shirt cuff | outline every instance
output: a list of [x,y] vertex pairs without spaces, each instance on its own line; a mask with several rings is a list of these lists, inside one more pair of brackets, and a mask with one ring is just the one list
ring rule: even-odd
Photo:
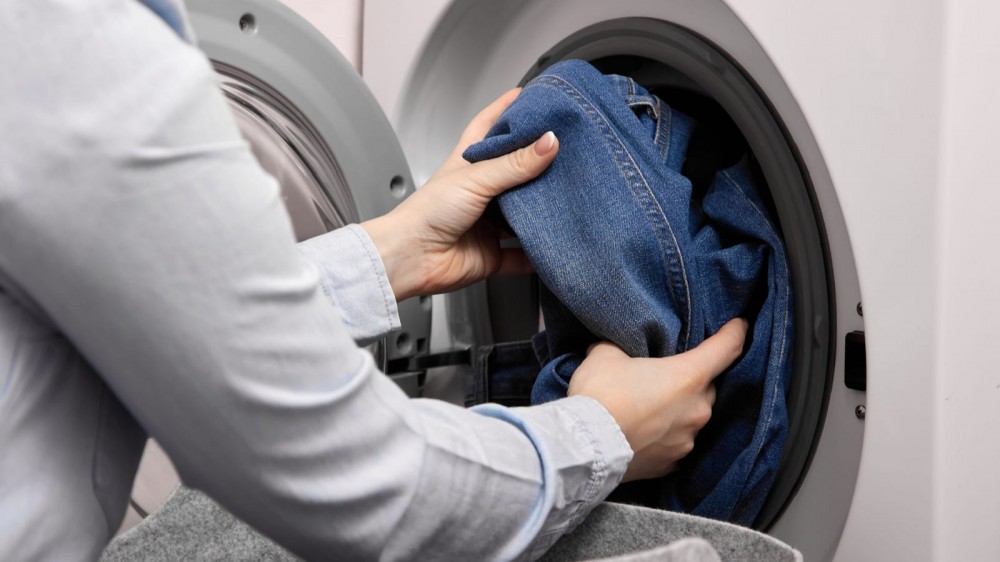
[[401,326],[396,300],[379,253],[365,230],[356,223],[298,243],[298,249],[303,259],[315,267],[320,277],[319,283],[327,298],[338,311],[352,338],[363,345]]
[[615,420],[601,404],[588,397],[576,396],[528,408],[506,408],[490,403],[473,409],[478,413],[502,419],[519,427],[534,444],[542,466],[543,496],[534,515],[524,529],[525,542],[518,559],[533,560],[541,556],[564,534],[572,531],[620,482],[634,453]]

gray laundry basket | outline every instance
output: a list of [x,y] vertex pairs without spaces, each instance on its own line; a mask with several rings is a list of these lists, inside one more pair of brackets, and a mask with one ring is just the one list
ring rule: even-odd
[[[639,507],[605,503],[598,506],[578,528],[558,541],[543,559],[548,562],[564,562],[610,558],[617,562],[643,562],[654,561],[679,562],[748,561],[800,562],[802,558],[798,552],[773,538],[749,529],[702,518]],[[200,492],[180,486],[157,511],[140,524],[111,542],[101,558],[106,562],[158,561],[221,561],[244,560],[283,562],[300,560],[295,556],[258,533]],[[681,540],[687,537],[699,537],[705,540]]]

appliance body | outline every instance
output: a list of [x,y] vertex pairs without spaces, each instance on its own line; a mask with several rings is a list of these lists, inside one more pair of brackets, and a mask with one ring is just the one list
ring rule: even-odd
[[[829,353],[828,385],[810,459],[768,531],[803,551],[807,560],[919,560],[996,559],[1000,554],[1000,487],[993,477],[1000,465],[1000,444],[989,435],[1000,419],[1000,380],[989,351],[1000,300],[992,296],[1000,268],[987,246],[1000,232],[997,208],[1000,196],[989,179],[991,132],[1000,128],[1000,110],[988,97],[1000,89],[1000,75],[989,61],[1000,53],[1000,41],[984,22],[997,20],[999,6],[981,1],[799,3],[789,0],[655,0],[540,0],[536,1],[432,0],[402,3],[386,0],[365,1],[362,64],[364,78],[394,123],[417,185],[426,179],[452,146],[466,122],[480,108],[525,77],[529,70],[552,62],[544,59],[592,26],[632,17],[669,22],[688,30],[731,60],[754,84],[782,124],[809,181],[824,240],[830,299]],[[435,316],[435,336],[446,345],[467,344],[478,309],[453,300],[447,317]],[[863,331],[866,343],[867,391],[847,389],[844,380],[845,340],[854,331]],[[576,52],[598,56],[636,53],[601,51],[603,38],[594,36],[594,52],[580,46]],[[785,230],[786,243],[797,233]]]

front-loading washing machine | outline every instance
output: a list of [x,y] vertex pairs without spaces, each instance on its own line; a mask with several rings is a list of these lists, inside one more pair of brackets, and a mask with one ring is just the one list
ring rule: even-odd
[[[734,121],[762,167],[788,249],[795,303],[796,346],[789,404],[792,430],[770,498],[755,525],[801,550],[807,560],[1000,559],[1000,488],[991,476],[1000,466],[1000,446],[983,431],[998,424],[1000,381],[987,351],[999,302],[988,288],[1000,278],[996,260],[982,253],[1000,229],[996,216],[997,190],[982,183],[990,174],[989,134],[1000,126],[1000,112],[990,98],[1000,84],[993,60],[1000,52],[1000,42],[983,22],[1000,15],[996,5],[973,1],[800,3],[792,0],[509,0],[430,0],[409,2],[365,1],[362,64],[364,78],[392,120],[417,184],[429,176],[474,112],[502,92],[564,58],[586,59],[602,70],[630,76],[653,91],[686,91]],[[490,303],[526,301],[510,283],[482,287],[444,300],[447,322],[435,322],[435,333],[450,345],[477,344],[508,338],[511,327],[468,312],[490,310]]]
[[[655,93],[664,93],[667,100],[689,99],[685,112],[718,121],[717,112],[732,119],[761,167],[786,242],[795,306],[794,368],[788,398],[791,428],[776,481],[755,524],[802,550],[808,559],[831,558],[847,518],[859,466],[867,409],[863,384],[846,385],[844,380],[847,340],[852,337],[852,359],[864,366],[864,311],[850,241],[835,191],[807,126],[769,57],[733,12],[717,2],[610,4],[599,2],[446,3],[421,40],[408,70],[400,72],[401,58],[388,54],[385,63],[378,61],[382,28],[394,21],[396,5],[386,2],[384,18],[377,3],[367,4],[363,68],[375,88],[382,79],[378,72],[393,65],[398,75],[412,76],[400,85],[396,108],[396,128],[417,181],[430,173],[473,108],[499,89],[528,80],[549,64],[572,58],[588,60],[602,71],[628,75]],[[468,317],[466,310],[490,310],[489,302],[504,302],[509,315],[514,303],[523,302],[529,317],[533,304],[506,281],[469,290],[444,300],[451,345],[478,345],[511,339],[509,327]]]
[[[993,260],[967,248],[1000,228],[987,212],[999,197],[975,185],[984,135],[966,135],[980,119],[1000,129],[1000,120],[977,84],[998,84],[995,73],[968,71],[1000,51],[976,15],[977,3],[843,2],[820,6],[781,1],[489,0],[364,1],[361,63],[365,84],[322,35],[275,1],[264,0],[188,0],[200,45],[215,63],[228,99],[264,166],[280,179],[298,233],[304,236],[388,211],[426,178],[445,157],[470,116],[500,93],[564,58],[583,58],[607,71],[630,75],[648,87],[687,91],[703,110],[729,117],[761,164],[789,252],[795,301],[796,348],[789,400],[792,428],[778,478],[756,525],[802,550],[808,560],[997,558],[1000,536],[985,531],[1000,523],[1000,502],[989,471],[1000,467],[1000,447],[981,441],[998,418],[988,354],[969,342],[983,342],[997,305],[987,299],[989,282],[1000,277]],[[403,329],[372,350],[388,364],[417,365],[410,358],[434,350],[464,349],[521,337],[538,327],[532,278],[488,282],[442,299],[402,302]],[[397,378],[412,394],[419,393],[425,374],[402,369]],[[943,189],[957,179],[970,180],[955,192]],[[943,83],[946,76],[969,90]],[[391,127],[377,105],[393,116]]]

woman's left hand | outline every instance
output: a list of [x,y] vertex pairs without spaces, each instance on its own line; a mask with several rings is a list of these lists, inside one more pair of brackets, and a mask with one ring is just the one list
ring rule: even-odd
[[455,149],[431,179],[396,208],[384,216],[362,223],[380,253],[395,296],[400,301],[413,296],[441,293],[458,289],[496,274],[531,272],[531,266],[521,249],[500,248],[501,230],[481,218],[489,202],[500,193],[537,177],[552,163],[558,151],[558,142],[553,133],[546,133],[532,145],[495,159],[469,164],[460,156],[468,146],[480,140],[519,93],[519,88],[508,92],[478,114],[467,127]]

